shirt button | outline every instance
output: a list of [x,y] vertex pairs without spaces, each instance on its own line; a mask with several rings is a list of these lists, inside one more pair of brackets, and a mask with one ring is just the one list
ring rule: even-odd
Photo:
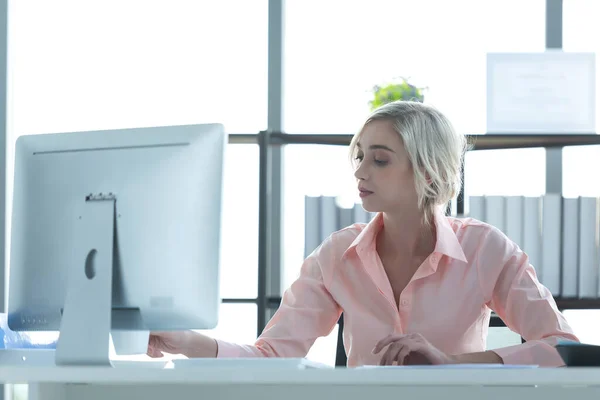
[[437,255],[432,255],[431,260],[433,263],[437,263],[439,259]]
[[408,306],[409,302],[408,300],[402,300],[401,303],[401,305],[405,307]]

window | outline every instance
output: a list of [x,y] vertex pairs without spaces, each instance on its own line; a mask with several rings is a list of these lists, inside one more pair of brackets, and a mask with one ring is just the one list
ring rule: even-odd
[[[600,42],[596,39],[600,34],[600,27],[597,23],[596,17],[600,12],[600,3],[594,0],[564,0],[563,5],[563,47],[565,51],[572,51],[595,52],[598,59],[600,51]],[[576,146],[563,149],[563,192],[567,197],[586,196],[600,196],[600,182],[588,179],[589,171],[600,167],[600,146]],[[595,117],[600,119],[600,101],[596,101],[597,112]],[[600,94],[600,79],[596,78],[596,92]],[[597,76],[600,76],[600,62],[596,59]]]
[[339,325],[336,325],[332,331],[328,336],[319,338],[314,343],[306,357],[307,359],[321,363],[326,365],[335,366],[337,345],[338,331]]
[[[28,134],[216,122],[222,122],[229,133],[256,133],[266,128],[267,79],[267,0],[227,0],[216,2],[202,2],[178,0],[148,2],[144,0],[88,2],[61,0],[50,3],[24,0],[14,0],[9,6],[9,74],[7,148],[7,216],[11,215],[12,187],[15,142],[18,136]],[[225,167],[221,296],[237,298],[255,297],[257,292],[258,148],[254,145],[228,145]],[[215,337],[240,343],[253,343],[256,337],[257,313],[256,304],[222,304],[217,328],[203,332]],[[16,385],[13,390],[16,398],[27,397],[27,385]]]
[[[543,51],[545,47],[545,1],[497,1],[459,0],[448,2],[436,0],[413,1],[407,0],[376,0],[368,2],[326,1],[286,2],[284,131],[291,133],[355,133],[361,126],[369,112],[368,103],[372,87],[398,77],[410,78],[417,86],[426,87],[425,101],[434,105],[448,116],[457,130],[465,134],[486,133],[486,53],[494,51]],[[284,195],[284,269],[282,275],[283,288],[288,287],[297,276],[304,257],[305,211],[305,196],[334,195],[341,206],[350,207],[356,202],[356,186],[345,147],[308,145],[290,145],[285,148]],[[486,153],[492,160],[474,152],[468,156],[466,180],[472,193],[493,191],[509,194],[521,188],[527,193],[541,194],[545,189],[544,150],[530,149],[516,152]],[[495,175],[502,175],[493,186],[485,180],[484,173],[499,170]],[[323,357],[335,353],[331,332],[328,351],[323,350]]]
[[597,345],[600,345],[600,310],[565,310],[563,313],[569,324],[582,343]]
[[[285,207],[282,248],[284,249],[283,256],[282,285],[283,289],[287,289],[297,277],[304,258],[305,236],[305,196],[335,196],[340,206],[350,208],[359,200],[347,146],[309,145],[289,145],[284,148],[285,166],[284,170],[283,203]],[[338,326],[337,324],[328,336],[317,339],[306,358],[330,365],[335,365]]]
[[297,277],[304,258],[305,232],[305,196],[336,196],[341,204],[347,207],[352,207],[357,199],[357,188],[346,146],[302,145],[289,145],[284,148],[285,166],[284,171],[284,183],[283,204],[285,204],[283,248],[283,260],[282,283],[285,290]]
[[221,304],[219,312],[219,321],[217,327],[211,330],[200,330],[198,331],[211,337],[239,344],[252,344],[256,341],[257,323],[257,306],[254,304]]
[[[89,2],[66,0],[43,2],[20,0],[10,3],[9,45],[11,122],[9,130],[12,138],[22,134],[211,122],[223,122],[229,132],[256,133],[266,127],[267,65],[267,1],[224,0],[219,2],[165,1],[146,1],[142,0]],[[230,92],[234,88],[244,88],[238,92]]]
[[525,149],[497,150],[483,150],[471,151],[466,154],[464,171],[465,189],[465,212],[468,212],[468,196],[495,195],[508,196],[512,195],[533,196],[541,196],[546,192],[545,177],[545,148],[527,148]]
[[[600,2],[593,0],[564,0],[563,5],[563,50],[571,52],[596,52],[596,94],[600,93],[600,66],[600,60],[598,59],[600,51],[600,43],[597,39],[600,35],[600,27],[597,22],[597,17],[600,13]],[[596,127],[600,116],[600,101],[596,100]]]
[[486,350],[490,350],[521,344],[521,336],[513,331],[506,327],[489,327],[488,331],[487,342]]
[[223,298],[256,298],[258,285],[258,205],[259,173],[259,149],[257,145],[240,145],[227,146],[224,179],[222,225],[222,243],[220,279],[221,283],[220,291]]
[[[65,0],[49,2],[15,0],[10,2],[9,17],[7,165],[7,228],[10,233],[15,140],[19,135],[121,128],[222,122],[229,133],[256,133],[266,128],[267,84],[267,0],[227,0],[216,2],[200,2],[179,0],[147,1],[143,0],[88,2]],[[229,145],[225,171],[221,296],[227,297],[256,297],[257,287],[258,147],[251,145]],[[256,311],[247,310],[255,305],[226,308],[223,324],[218,331],[227,337],[227,330],[256,333]],[[228,313],[240,312],[243,319],[236,324]]]
[[[597,23],[597,16],[600,12],[600,3],[594,0],[563,0],[563,50],[568,51],[595,52],[597,72],[596,83],[596,94],[600,94],[600,64],[598,58],[600,51],[600,43],[597,39],[600,35],[600,27]],[[589,174],[600,169],[600,146],[575,146],[564,148],[563,153],[563,195],[567,197],[588,196],[600,196],[600,180],[591,178]],[[600,310],[567,310],[563,313],[581,341],[592,344],[600,345]],[[600,119],[600,101],[596,100],[596,120]]]
[[[256,341],[257,319],[257,308],[255,304],[221,304],[219,311],[219,320],[216,328],[208,330],[195,330],[210,337],[240,344],[252,344]],[[146,355],[134,355],[120,356],[111,351],[111,359],[120,360],[127,360],[150,361],[152,359]],[[184,358],[184,356],[178,355],[171,355],[169,359]]]
[[434,104],[452,120],[457,129],[464,133],[484,133],[486,125],[486,52],[499,51],[543,51],[545,47],[545,0],[521,1],[517,0],[499,1],[461,0],[448,1],[432,0],[376,0],[367,2],[327,1],[308,0],[287,3],[286,17],[285,58],[285,131],[292,133],[353,133],[359,128],[367,114],[371,87],[397,77],[409,77],[416,85],[429,88],[425,93],[425,101]]
[[600,146],[572,146],[563,148],[563,195],[566,197],[591,196],[591,197],[600,196],[600,180],[596,179],[590,179],[590,172],[600,170]]

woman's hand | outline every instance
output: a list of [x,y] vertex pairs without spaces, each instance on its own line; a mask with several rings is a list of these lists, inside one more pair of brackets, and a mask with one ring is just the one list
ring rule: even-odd
[[215,340],[201,334],[191,331],[171,331],[167,332],[151,332],[150,335],[147,353],[151,358],[159,358],[163,356],[163,352],[171,354],[181,354],[189,358],[204,357],[216,357],[217,353],[217,344]]
[[188,332],[182,331],[174,331],[172,332],[151,332],[149,339],[148,350],[147,352],[148,356],[155,358],[159,358],[163,356],[163,352],[171,354],[182,354],[188,346],[187,344],[188,340]]
[[390,335],[378,342],[373,351],[374,354],[379,354],[384,347],[389,346],[381,358],[380,365],[430,365],[451,364],[456,363],[455,359],[438,349],[430,343],[420,334],[406,334],[404,335]]

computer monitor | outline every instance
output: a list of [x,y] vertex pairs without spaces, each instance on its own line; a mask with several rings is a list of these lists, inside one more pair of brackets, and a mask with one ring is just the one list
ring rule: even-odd
[[56,365],[109,365],[109,332],[118,354],[145,353],[150,330],[210,329],[216,327],[220,302],[219,273],[224,156],[227,137],[221,124],[206,124],[25,136],[18,137],[16,147],[9,281],[8,325],[14,331],[60,331],[56,352]]

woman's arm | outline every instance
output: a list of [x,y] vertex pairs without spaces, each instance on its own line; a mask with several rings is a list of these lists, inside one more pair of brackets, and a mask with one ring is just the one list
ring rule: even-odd
[[[492,228],[485,239],[485,243],[477,265],[480,275],[480,281],[484,291],[489,297],[487,304],[504,321],[508,328],[519,334],[527,341],[523,344],[497,349],[493,353],[497,354],[505,364],[536,364],[542,366],[564,366],[562,359],[554,347],[561,340],[579,341],[558,308],[550,291],[538,281],[534,267],[530,264],[528,255],[496,228]],[[457,357],[462,360],[493,359],[493,354],[483,355],[477,353],[473,355],[465,355]]]
[[242,345],[212,338],[193,331],[159,332],[151,332],[147,353],[152,357],[162,357],[164,352],[172,354],[182,354],[190,358],[239,357],[305,357],[315,340],[330,333],[341,315],[341,309],[329,292],[328,286],[331,281],[335,264],[335,250],[330,237],[306,259],[301,268],[300,276],[284,294],[279,308],[254,345]]
[[455,363],[464,364],[475,364],[479,363],[490,364],[502,364],[503,360],[496,352],[492,351],[487,351],[483,352],[468,353],[459,355],[451,356],[451,357]]
[[[241,345],[216,339],[217,357],[305,357],[310,348],[318,337],[329,335],[341,315],[341,309],[330,293],[328,288],[331,281],[335,264],[335,246],[331,237],[323,242],[304,262],[297,280],[285,291],[279,308],[254,345]],[[198,344],[206,342],[203,338],[195,338]],[[209,348],[205,345],[197,348]]]

